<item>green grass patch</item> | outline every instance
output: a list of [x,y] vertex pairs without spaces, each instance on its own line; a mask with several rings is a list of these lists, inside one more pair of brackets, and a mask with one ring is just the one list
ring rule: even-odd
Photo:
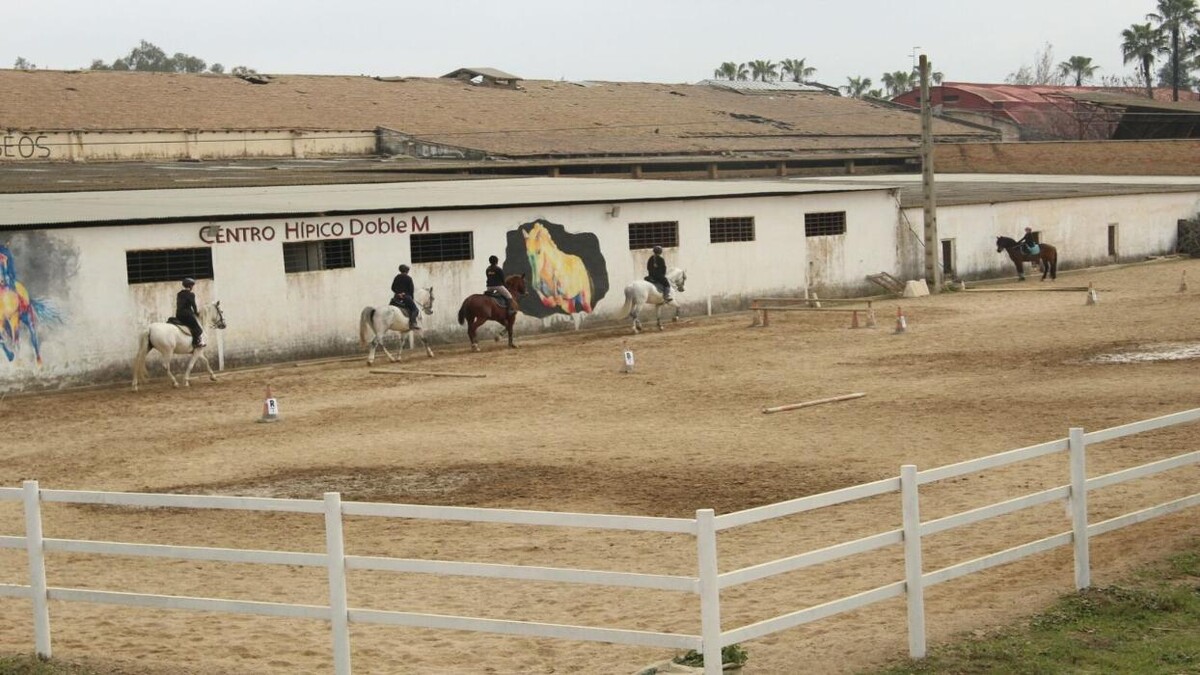
[[101,671],[91,669],[80,665],[61,662],[54,660],[44,661],[37,658],[33,655],[0,655],[0,675],[101,675]]
[[1059,673],[1200,673],[1200,539],[1180,553],[1143,569],[1118,585],[1089,589],[1060,598],[1050,609],[1019,625],[980,638],[970,637],[930,649],[926,660],[908,660],[874,672],[879,675],[1004,673],[1013,675]]

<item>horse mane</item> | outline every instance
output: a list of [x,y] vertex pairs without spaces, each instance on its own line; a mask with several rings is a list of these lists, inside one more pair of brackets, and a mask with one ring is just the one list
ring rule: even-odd
[[997,243],[1001,245],[1008,246],[1012,246],[1016,244],[1016,240],[1006,236],[997,236]]

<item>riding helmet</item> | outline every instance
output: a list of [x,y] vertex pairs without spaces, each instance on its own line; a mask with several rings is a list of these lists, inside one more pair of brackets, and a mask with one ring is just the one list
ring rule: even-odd
[[654,254],[661,254],[663,251],[662,247],[657,245],[652,248]]
[[498,257],[494,255],[493,255],[489,257],[489,263],[493,264],[497,264],[498,262]]
[[193,278],[187,277],[182,280],[182,285],[186,288],[190,288],[194,286],[196,282]]
[[410,270],[409,266],[405,264],[401,264],[398,268],[399,272],[400,272],[404,273],[409,271]]

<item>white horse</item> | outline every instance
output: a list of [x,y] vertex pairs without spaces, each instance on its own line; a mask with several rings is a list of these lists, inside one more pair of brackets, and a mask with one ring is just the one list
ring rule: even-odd
[[[178,387],[179,383],[171,370],[171,358],[177,354],[191,355],[183,375],[183,386],[190,386],[190,373],[197,360],[201,360],[213,382],[217,379],[204,352],[207,347],[193,348],[191,331],[180,325],[157,321],[138,333],[138,350],[134,360],[132,387],[134,391],[138,390],[139,382],[149,382],[149,377],[146,362],[150,349],[154,349],[160,353],[164,367],[174,386]],[[225,329],[226,323],[218,300],[199,307],[197,319],[201,326]]]
[[[410,330],[407,314],[396,306],[389,304],[382,307],[365,306],[360,315],[359,329],[360,333],[360,346],[366,346],[368,342],[368,331],[373,332],[374,337],[369,341],[370,349],[367,359],[368,366],[373,364],[377,347],[382,348],[391,362],[400,362],[405,341],[410,349],[414,349],[413,334],[419,336],[429,358],[434,356],[420,329]],[[424,314],[433,314],[434,290],[430,287],[417,289],[414,300]],[[401,333],[401,342],[397,353],[394,357],[387,349],[383,339],[389,330]]]
[[[661,315],[661,310],[664,305],[670,305],[676,309],[672,321],[678,321],[680,310],[673,294],[670,301],[664,301],[662,294],[653,283],[643,280],[638,280],[627,285],[624,290],[625,302],[618,315],[618,319],[631,318],[633,323],[633,330],[635,334],[642,330],[639,314],[645,304],[651,304],[655,306],[655,312],[658,330],[663,330]],[[679,268],[671,268],[666,272],[666,277],[676,292],[684,292],[684,287],[686,280],[686,271]]]

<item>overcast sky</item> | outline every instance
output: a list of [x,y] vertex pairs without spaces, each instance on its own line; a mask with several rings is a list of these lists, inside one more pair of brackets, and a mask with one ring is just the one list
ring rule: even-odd
[[111,63],[145,39],[170,53],[182,52],[230,67],[242,65],[267,73],[437,77],[460,67],[494,67],[528,79],[688,82],[709,78],[722,61],[803,58],[817,70],[814,80],[842,86],[848,76],[867,76],[877,83],[883,72],[911,68],[914,50],[925,53],[949,81],[1000,82],[1023,64],[1032,64],[1039,49],[1050,42],[1057,63],[1073,55],[1091,56],[1101,75],[1133,74],[1120,56],[1120,32],[1155,9],[1155,0],[1008,0],[1002,3],[973,0],[603,0],[111,0],[8,0],[3,15],[4,35],[0,42],[0,67],[10,68],[19,56],[42,68],[77,69],[98,58]]

